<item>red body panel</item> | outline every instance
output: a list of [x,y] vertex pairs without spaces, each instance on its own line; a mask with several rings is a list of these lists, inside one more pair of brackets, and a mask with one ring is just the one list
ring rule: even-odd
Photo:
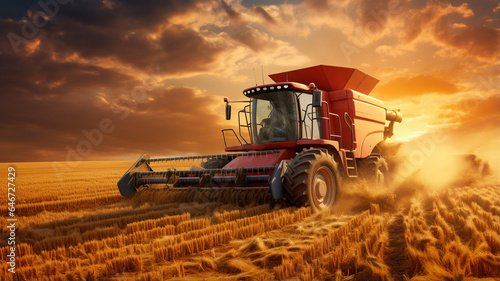
[[240,151],[250,151],[254,150],[256,151],[271,150],[278,149],[295,148],[296,146],[296,142],[278,142],[274,143],[254,144],[250,144],[238,146],[225,147],[225,151],[231,152]]
[[[342,138],[341,148],[351,150],[352,142],[354,141],[354,154],[356,158],[363,158],[369,156],[375,146],[384,139],[383,135],[386,118],[385,113],[385,109],[382,101],[355,91],[349,90],[341,90],[329,92],[323,97],[329,104],[329,108],[330,112],[340,115],[343,130],[339,132],[338,120],[332,120],[330,123],[332,132],[338,136],[341,132]],[[351,138],[351,131],[344,121],[344,112],[349,114],[354,124],[354,140]]]
[[269,75],[275,82],[284,82],[291,81],[309,85],[309,83],[314,83],[320,89],[326,91],[332,91],[346,89],[350,89],[367,94],[369,94],[378,82],[378,80],[356,69],[352,68],[339,67],[324,65],[320,65],[311,67],[280,73]]
[[291,159],[295,157],[296,153],[296,149],[280,149],[279,153],[275,153],[266,155],[252,156],[243,156],[235,158],[234,160],[227,164],[224,168],[233,168],[254,167],[259,167],[274,166],[279,163],[283,160]]

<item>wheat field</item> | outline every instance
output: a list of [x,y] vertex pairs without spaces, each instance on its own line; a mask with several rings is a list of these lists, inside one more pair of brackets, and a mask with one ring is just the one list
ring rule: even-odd
[[[474,183],[464,186],[451,186],[431,193],[415,183],[409,182],[390,190],[378,190],[366,183],[347,185],[340,191],[336,206],[320,214],[312,214],[309,208],[280,208],[265,204],[251,204],[253,193],[247,193],[245,205],[221,201],[211,202],[204,197],[183,197],[174,192],[158,191],[146,191],[133,198],[124,198],[118,192],[116,182],[132,162],[82,162],[63,171],[58,170],[50,163],[16,163],[16,274],[8,273],[7,256],[9,250],[6,218],[1,221],[0,268],[1,280],[500,280],[500,185]],[[7,196],[1,195],[2,214],[7,214]],[[7,187],[7,178],[1,178],[1,184]],[[0,164],[2,170],[7,171],[8,164]]]

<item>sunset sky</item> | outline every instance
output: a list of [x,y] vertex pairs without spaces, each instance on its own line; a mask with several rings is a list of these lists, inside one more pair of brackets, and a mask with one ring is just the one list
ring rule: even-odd
[[459,1],[359,0],[337,1],[316,0],[266,1],[218,1],[42,0],[48,7],[41,7],[37,1],[12,1],[3,4],[0,15],[0,162],[39,161],[63,161],[89,136],[94,137],[91,150],[79,155],[80,160],[106,160],[135,159],[145,152],[155,156],[221,153],[224,147],[220,130],[235,125],[224,119],[223,97],[241,101],[243,89],[255,85],[254,68],[258,83],[262,83],[261,65],[264,69],[265,83],[271,83],[268,74],[322,64],[357,68],[381,80],[370,95],[386,102],[387,107],[402,110],[404,122],[395,126],[394,141],[421,143],[423,149],[436,132],[444,133],[445,138],[434,142],[453,147],[459,151],[487,156],[497,155],[500,144],[500,87],[499,83],[500,33],[500,5],[498,0]]

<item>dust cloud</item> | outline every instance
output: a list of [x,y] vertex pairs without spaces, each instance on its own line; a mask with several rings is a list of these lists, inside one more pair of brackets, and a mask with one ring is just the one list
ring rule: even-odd
[[[338,191],[338,201],[333,207],[335,211],[344,213],[353,214],[369,209],[375,204],[379,206],[381,211],[390,212],[395,212],[409,206],[413,199],[420,200],[425,197],[444,191],[449,188],[465,186],[490,185],[498,183],[498,167],[489,163],[496,161],[496,149],[485,149],[485,145],[481,146],[479,138],[472,142],[470,138],[458,141],[448,136],[424,135],[419,138],[406,142],[385,143],[382,148],[382,152],[385,156],[389,168],[390,176],[386,183],[378,186],[374,183],[361,179],[354,180],[344,179],[342,185],[342,189]],[[480,156],[473,153],[474,151],[480,151]],[[468,142],[468,146],[464,146],[464,142]],[[483,148],[478,150],[477,147]]]

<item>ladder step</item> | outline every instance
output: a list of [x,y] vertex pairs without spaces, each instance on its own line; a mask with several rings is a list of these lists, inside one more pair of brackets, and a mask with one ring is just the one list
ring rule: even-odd
[[347,176],[350,177],[357,177],[357,168],[355,156],[353,151],[345,151],[345,156],[347,167]]

